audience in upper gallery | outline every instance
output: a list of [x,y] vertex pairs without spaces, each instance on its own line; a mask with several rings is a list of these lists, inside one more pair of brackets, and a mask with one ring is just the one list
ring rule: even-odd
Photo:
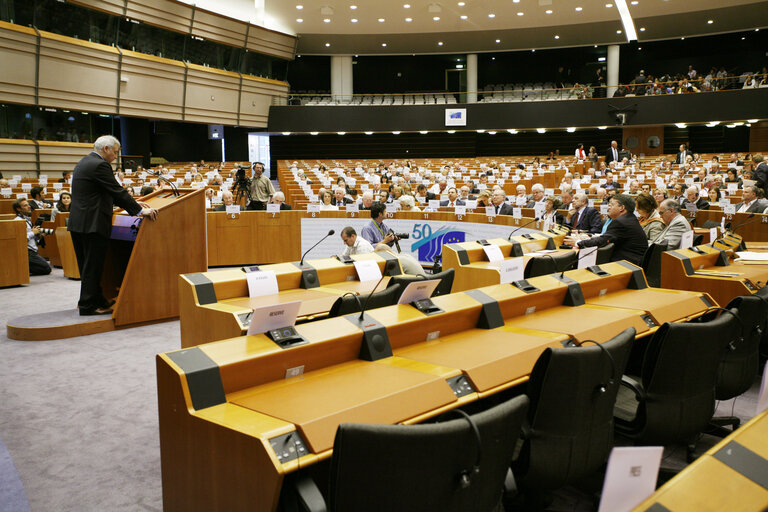
[[658,204],[652,195],[642,192],[636,198],[636,209],[638,220],[645,233],[648,240],[654,240],[666,227],[663,220],[657,210]]
[[279,210],[290,210],[292,209],[291,205],[285,203],[285,194],[281,191],[276,191],[272,197],[270,203],[279,205]]
[[709,202],[707,200],[700,196],[699,188],[693,184],[685,190],[685,197],[681,204],[682,208],[692,212],[700,210],[708,210],[710,206]]
[[343,256],[349,256],[357,254],[362,254],[374,252],[373,246],[364,237],[358,237],[355,229],[350,226],[346,226],[341,231],[341,238],[345,245]]
[[51,213],[51,220],[54,221],[58,213],[66,212],[70,212],[70,206],[72,198],[70,193],[66,191],[62,191],[59,196],[59,199],[54,206]]
[[226,211],[226,207],[234,205],[234,197],[231,191],[224,191],[222,194],[222,204],[214,208],[214,211]]
[[667,199],[661,203],[659,210],[659,214],[666,226],[663,231],[654,238],[649,240],[650,243],[659,243],[666,242],[668,250],[679,249],[683,233],[691,231],[691,226],[687,219],[681,213],[681,204],[674,199]]

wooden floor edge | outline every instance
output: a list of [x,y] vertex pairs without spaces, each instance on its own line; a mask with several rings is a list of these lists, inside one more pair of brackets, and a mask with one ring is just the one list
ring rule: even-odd
[[8,338],[21,341],[43,341],[64,339],[99,333],[107,332],[115,330],[114,322],[110,316],[103,319],[95,320],[91,322],[80,323],[65,325],[41,327],[21,327],[12,325],[13,319],[6,324],[7,334]]

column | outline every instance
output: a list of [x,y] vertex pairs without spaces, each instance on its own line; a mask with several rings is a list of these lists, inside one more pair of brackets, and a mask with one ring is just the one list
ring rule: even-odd
[[467,65],[466,69],[467,75],[467,103],[473,103],[477,102],[477,90],[478,86],[477,79],[477,54],[467,54]]
[[617,88],[619,75],[619,69],[620,49],[619,45],[608,45],[607,64],[607,97],[610,98],[612,97]]
[[353,88],[353,71],[352,56],[331,56],[331,92],[334,102],[348,103],[352,100]]

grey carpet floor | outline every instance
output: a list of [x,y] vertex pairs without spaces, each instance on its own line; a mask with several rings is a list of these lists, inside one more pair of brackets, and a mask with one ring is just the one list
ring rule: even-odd
[[[4,327],[8,320],[24,315],[75,307],[79,290],[79,282],[65,279],[60,268],[48,276],[32,277],[30,285],[0,290],[0,438],[6,445],[21,479],[32,512],[64,511],[161,511],[162,506],[155,367],[155,354],[180,348],[179,323],[174,321],[65,340],[30,342],[9,340]],[[567,489],[556,496],[550,510],[593,511],[592,496]],[[758,387],[756,383],[752,390],[735,402],[735,413],[745,419],[753,416]],[[684,466],[684,448],[665,449],[664,466]],[[1,499],[4,486],[0,486],[0,512],[20,512],[4,508],[11,502]],[[730,414],[733,402],[721,403],[717,414]],[[718,441],[712,438],[701,440],[699,453]],[[153,301],[152,293],[148,293],[145,300]]]

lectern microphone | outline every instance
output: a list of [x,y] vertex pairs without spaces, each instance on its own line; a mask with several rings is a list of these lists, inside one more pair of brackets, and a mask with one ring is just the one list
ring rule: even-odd
[[307,254],[324,240],[328,237],[333,235],[335,234],[335,230],[331,229],[326,235],[308,250],[302,255],[299,265],[303,267],[303,262],[305,257]]

